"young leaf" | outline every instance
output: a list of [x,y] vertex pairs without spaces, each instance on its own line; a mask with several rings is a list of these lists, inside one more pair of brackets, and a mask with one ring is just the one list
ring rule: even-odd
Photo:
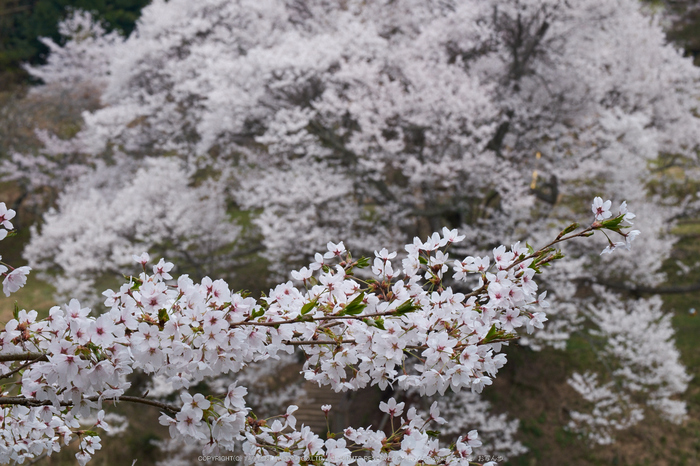
[[602,227],[609,230],[614,231],[619,233],[620,231],[620,224],[624,218],[624,216],[620,215],[620,216],[601,222]]
[[367,305],[363,301],[365,297],[364,291],[354,299],[354,300],[347,304],[344,308],[338,315],[357,315],[361,313]]
[[488,343],[488,342],[493,340],[498,337],[498,335],[500,332],[496,329],[496,325],[494,323],[491,328],[487,334],[482,340],[481,343]]
[[371,318],[367,318],[363,319],[363,322],[367,325],[372,327],[376,327],[382,330],[386,330],[384,326],[384,322],[383,318],[379,317],[372,319]]
[[307,314],[318,304],[316,300],[314,300],[304,305],[301,310],[301,315],[305,315]]
[[415,305],[411,299],[409,299],[403,303],[398,306],[395,311],[394,314],[400,316],[405,315],[409,313],[419,309],[419,306]]
[[580,225],[579,223],[572,223],[572,224],[565,228],[558,236],[559,237],[561,237],[567,234],[572,232],[577,229]]
[[370,264],[370,259],[366,257],[361,257],[357,262],[356,267],[359,268],[365,268],[369,266]]

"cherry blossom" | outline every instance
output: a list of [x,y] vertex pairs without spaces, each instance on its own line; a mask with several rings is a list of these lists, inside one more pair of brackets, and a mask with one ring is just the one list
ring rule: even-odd
[[13,209],[7,209],[5,202],[0,202],[0,225],[4,227],[4,228],[8,230],[12,230],[13,226],[10,221],[15,217],[16,213]]
[[388,414],[393,417],[401,417],[405,403],[401,402],[402,403],[397,403],[393,397],[386,402],[380,402],[379,407],[380,410]]
[[595,216],[596,220],[605,220],[611,217],[612,213],[610,212],[611,202],[610,200],[603,202],[602,198],[596,197],[593,202],[591,209]]
[[13,293],[17,291],[25,285],[27,280],[27,276],[31,270],[31,268],[27,266],[23,266],[14,269],[10,273],[4,274],[5,276],[3,283],[3,290],[5,295],[9,297],[11,293]]

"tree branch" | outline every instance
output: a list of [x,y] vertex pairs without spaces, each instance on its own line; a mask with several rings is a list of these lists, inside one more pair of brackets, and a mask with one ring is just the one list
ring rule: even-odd
[[43,353],[38,353],[30,352],[28,353],[6,354],[0,355],[0,362],[25,361],[31,360],[42,361],[48,361],[47,355]]
[[336,341],[332,340],[316,341],[312,340],[306,341],[295,341],[285,340],[281,343],[288,345],[296,346],[309,345],[320,345],[324,344],[329,345],[354,344],[357,342],[354,340],[344,340]]
[[32,364],[39,361],[46,361],[48,357],[44,354],[38,353],[28,353],[33,354],[39,355],[35,358],[30,360],[24,364],[13,370],[7,373],[0,376],[0,380],[8,379],[20,371],[26,368]]
[[[138,403],[153,406],[174,413],[178,413],[180,409],[168,404],[151,399],[132,396],[119,396],[121,397],[107,398],[102,398],[102,401],[113,401],[111,402],[124,401]],[[38,406],[45,406],[53,404],[51,400],[39,400],[35,398],[28,398],[21,396],[17,396],[13,397],[0,397],[0,406],[9,405]],[[95,396],[86,397],[82,400],[92,401],[96,401],[100,400],[100,396],[95,395]],[[59,405],[68,407],[75,406],[73,402],[60,401]]]
[[331,315],[319,317],[303,318],[297,318],[284,321],[260,322],[243,321],[231,324],[230,327],[243,326],[276,326],[284,324],[291,324],[303,322],[339,320],[349,319],[360,320],[370,317],[379,317],[395,315],[397,311],[393,310],[391,311],[374,313],[370,314],[350,315]]

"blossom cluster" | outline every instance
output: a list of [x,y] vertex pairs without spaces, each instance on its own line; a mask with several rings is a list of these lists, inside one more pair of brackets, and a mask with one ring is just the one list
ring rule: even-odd
[[[172,437],[206,441],[205,455],[222,449],[231,450],[240,441],[247,457],[277,455],[277,459],[257,464],[349,464],[357,451],[371,451],[372,460],[358,459],[358,464],[403,464],[422,458],[435,464],[468,464],[472,449],[480,443],[474,430],[445,449],[426,430],[428,422],[443,422],[434,404],[426,421],[412,408],[388,437],[383,431],[349,428],[325,441],[306,427],[296,428],[295,405],[277,418],[257,419],[245,402],[246,388],[233,382],[222,397],[182,392],[179,407],[151,399],[123,396],[129,385],[127,377],[135,368],[163,378],[176,389],[188,389],[207,377],[235,374],[250,364],[303,349],[306,359],[303,369],[305,378],[338,391],[355,390],[371,385],[419,390],[421,395],[444,394],[447,390],[481,392],[507,361],[501,346],[516,338],[519,327],[531,332],[545,323],[546,293],[539,293],[534,276],[563,255],[553,247],[558,243],[606,229],[623,235],[620,224],[626,213],[574,233],[579,224],[571,225],[539,251],[520,243],[494,248],[492,257],[449,258],[448,248],[464,239],[456,230],[444,229],[422,241],[417,238],[408,246],[400,267],[396,262],[397,252],[375,251],[375,259],[354,259],[342,243],[328,243],[325,254],[317,253],[314,262],[291,275],[302,286],[282,282],[259,300],[232,291],[223,280],[202,279],[198,284],[185,274],[175,279],[169,274],[174,265],[161,259],[149,268],[149,254],[132,257],[143,269],[118,289],[104,291],[106,311],[96,318],[76,300],[50,309],[48,317],[39,321],[37,311],[18,310],[0,333],[0,378],[16,378],[17,393],[3,392],[0,401],[3,428],[0,432],[0,462],[24,461],[44,452],[56,451],[75,434],[82,438],[77,459],[84,465],[100,445],[96,432],[78,430],[78,420],[99,411],[97,427],[104,426],[103,403],[123,400],[154,405],[162,409],[161,423],[168,426]],[[393,418],[400,418],[404,407],[394,400],[379,407]],[[469,293],[456,291],[473,276],[476,284]],[[371,278],[355,275],[355,270],[369,267]]]
[[[459,437],[450,448],[440,447],[439,440],[430,435],[425,428],[434,422],[439,425],[447,423],[441,416],[436,402],[432,404],[429,416],[425,420],[413,406],[402,418],[404,403],[397,403],[393,397],[387,403],[380,403],[380,410],[390,415],[392,422],[392,433],[388,436],[384,431],[367,428],[346,428],[342,434],[343,438],[336,439],[332,434],[325,442],[306,427],[302,427],[300,431],[289,425],[289,415],[284,423],[278,420],[274,421],[271,427],[261,427],[258,435],[246,434],[248,442],[244,444],[244,451],[248,457],[259,458],[269,458],[270,453],[269,446],[274,445],[285,449],[279,456],[261,462],[257,459],[254,464],[328,464],[348,466],[355,463],[359,466],[419,464],[469,465],[474,463],[470,461],[473,448],[480,446],[481,442],[475,430]],[[357,457],[356,452],[371,452],[371,456]],[[327,413],[331,408],[328,404],[321,408]],[[496,462],[488,462],[483,466],[495,466]],[[400,425],[394,426],[394,419],[400,419]],[[292,427],[291,433],[284,432],[285,427]]]
[[640,230],[634,230],[624,233],[616,227],[623,221],[632,226],[631,220],[637,216],[628,211],[626,201],[622,202],[619,208],[619,215],[615,217],[612,221],[608,221],[612,216],[610,200],[603,202],[602,198],[596,196],[591,209],[595,216],[596,222],[606,222],[606,227],[622,235],[625,241],[620,241],[614,242],[608,237],[609,245],[600,254],[609,254],[620,246],[630,251],[632,241],[640,234]]

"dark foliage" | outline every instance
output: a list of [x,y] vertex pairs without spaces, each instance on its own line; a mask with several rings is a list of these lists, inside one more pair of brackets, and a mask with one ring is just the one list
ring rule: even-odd
[[48,37],[59,43],[62,39],[58,32],[58,24],[72,8],[90,11],[102,20],[107,30],[118,30],[127,36],[132,32],[141,10],[151,0],[0,0],[0,90],[9,88],[14,84],[30,79],[21,67],[21,63],[43,63],[49,50],[39,41],[39,37]]

